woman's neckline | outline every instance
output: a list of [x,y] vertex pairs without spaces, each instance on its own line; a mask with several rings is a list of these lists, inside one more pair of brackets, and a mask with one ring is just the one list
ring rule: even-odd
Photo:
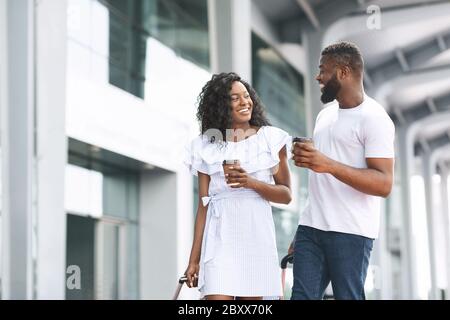
[[225,141],[228,143],[233,143],[235,144],[240,143],[246,141],[247,141],[253,137],[258,136],[260,132],[261,132],[263,127],[264,127],[266,126],[262,126],[257,129],[256,133],[253,134],[249,136],[242,140],[238,141],[234,142],[236,141]]

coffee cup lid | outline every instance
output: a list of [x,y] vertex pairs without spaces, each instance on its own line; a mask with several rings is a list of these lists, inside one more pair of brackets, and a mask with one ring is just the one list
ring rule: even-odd
[[227,165],[234,164],[239,164],[239,160],[235,159],[230,159],[232,160],[223,160],[223,165],[229,164]]
[[308,142],[312,142],[313,140],[312,138],[306,137],[294,137],[293,140],[293,142],[301,142],[303,143]]

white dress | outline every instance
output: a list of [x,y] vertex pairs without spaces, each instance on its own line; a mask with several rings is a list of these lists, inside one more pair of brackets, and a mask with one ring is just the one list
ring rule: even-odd
[[188,148],[185,161],[194,175],[200,172],[210,175],[209,196],[202,198],[203,205],[208,205],[207,215],[202,244],[198,286],[202,296],[216,294],[235,296],[282,296],[281,276],[276,245],[275,231],[270,203],[253,190],[245,188],[232,188],[226,185],[222,164],[224,159],[239,159],[242,168],[253,177],[261,181],[274,184],[272,172],[278,167],[280,151],[282,147],[291,143],[291,137],[284,131],[275,127],[263,126],[253,135],[239,142],[229,142],[221,146],[209,142],[205,136],[200,136],[193,140]]

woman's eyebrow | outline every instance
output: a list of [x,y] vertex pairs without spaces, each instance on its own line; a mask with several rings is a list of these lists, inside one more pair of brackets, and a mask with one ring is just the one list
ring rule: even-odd
[[240,93],[232,93],[231,96],[235,95],[236,96],[243,94],[248,94],[248,92],[246,91],[244,91]]

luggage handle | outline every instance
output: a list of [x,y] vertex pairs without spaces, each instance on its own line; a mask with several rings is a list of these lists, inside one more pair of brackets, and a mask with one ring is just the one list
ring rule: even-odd
[[281,269],[286,269],[288,264],[289,263],[293,263],[293,254],[288,254],[282,258],[280,265]]
[[[280,266],[282,270],[282,280],[281,278],[282,285],[282,289],[284,292],[285,282],[285,275],[288,263],[293,263],[293,254],[287,254],[287,255],[283,257],[281,261]],[[280,295],[280,300],[284,300],[284,295]]]
[[183,285],[183,284],[187,282],[187,277],[185,276],[183,276],[179,278],[177,287],[176,288],[174,295],[172,299],[173,300],[177,300]]

